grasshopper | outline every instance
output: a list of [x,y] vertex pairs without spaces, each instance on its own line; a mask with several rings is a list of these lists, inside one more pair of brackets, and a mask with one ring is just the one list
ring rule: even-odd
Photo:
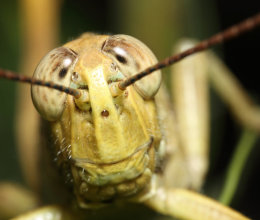
[[194,46],[192,41],[185,41],[179,44],[181,52],[158,63],[151,51],[141,41],[126,35],[100,35],[84,34],[79,38],[49,52],[38,65],[32,78],[16,75],[9,71],[0,70],[0,76],[4,78],[32,83],[32,99],[37,110],[43,118],[50,122],[51,138],[55,159],[58,166],[64,174],[73,193],[78,207],[69,211],[57,206],[47,207],[20,217],[24,219],[57,215],[73,219],[82,217],[83,209],[97,209],[112,203],[131,202],[142,203],[163,214],[184,219],[248,219],[241,214],[199,194],[181,188],[197,190],[201,187],[208,165],[206,154],[207,150],[207,106],[202,102],[205,98],[207,71],[200,68],[199,63],[208,59],[212,62],[209,76],[217,90],[229,105],[242,124],[254,130],[259,130],[259,114],[257,108],[249,106],[246,94],[239,87],[233,77],[213,53],[209,53],[196,56],[173,66],[175,88],[182,96],[176,96],[176,117],[174,119],[164,86],[160,86],[161,76],[160,69],[175,63],[192,54],[206,49],[210,46],[223,42],[251,29],[260,24],[260,15],[255,16]]

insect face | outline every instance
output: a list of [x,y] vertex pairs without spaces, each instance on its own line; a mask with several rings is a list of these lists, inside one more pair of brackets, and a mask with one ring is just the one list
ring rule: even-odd
[[[51,128],[59,164],[66,162],[70,163],[75,185],[75,190],[78,197],[82,196],[89,200],[106,200],[116,197],[130,195],[143,189],[149,182],[156,165],[155,152],[159,147],[161,136],[158,119],[156,115],[155,104],[152,98],[159,89],[161,76],[160,71],[126,89],[122,94],[115,97],[111,96],[110,88],[114,83],[137,73],[141,69],[145,68],[157,62],[153,54],[143,43],[132,37],[122,35],[108,36],[103,36],[84,34],[80,38],[52,51],[45,56],[35,71],[36,78],[51,80],[47,77],[52,77],[54,81],[65,86],[69,85],[74,88],[85,90],[89,96],[89,101],[83,102],[76,100],[71,96],[61,97],[60,92],[52,90],[47,94],[37,86],[32,86],[32,96],[38,111],[43,117],[51,122]],[[55,108],[54,114],[46,114],[49,108]],[[96,187],[102,187],[101,194],[96,193]],[[135,187],[125,187],[121,184],[135,185]],[[52,100],[46,104],[46,99]],[[46,67],[46,63],[50,63],[49,67]],[[45,67],[46,71],[42,71]]]

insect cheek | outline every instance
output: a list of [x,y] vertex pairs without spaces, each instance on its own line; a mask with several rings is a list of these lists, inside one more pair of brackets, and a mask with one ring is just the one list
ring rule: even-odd
[[[71,76],[73,72],[74,67],[78,60],[78,56],[77,53],[68,48],[60,47],[55,49],[50,52],[41,60],[36,69],[33,77],[40,80],[48,81],[48,82],[68,87],[71,81]],[[42,86],[33,85],[31,90],[32,98],[35,107],[39,113],[42,117],[49,121],[57,121],[60,117],[65,108],[66,94],[62,92],[52,89],[41,87]]]

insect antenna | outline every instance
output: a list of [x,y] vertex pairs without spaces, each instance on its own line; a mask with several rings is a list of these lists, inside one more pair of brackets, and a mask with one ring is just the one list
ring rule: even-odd
[[178,54],[168,57],[160,62],[156,64],[133,76],[127,78],[123,81],[118,82],[114,87],[113,97],[120,94],[129,86],[133,84],[137,81],[146,76],[157,70],[162,69],[171,65],[181,60],[186,57],[198,52],[205,50],[212,46],[220,44],[225,41],[227,41],[251,30],[255,28],[260,25],[260,13],[247,19],[219,33],[214,35],[208,39],[201,42],[192,48]]
[[[236,37],[253,29],[260,25],[260,12],[254,16],[247,19],[236,25],[232,26],[224,31],[214,35],[208,39],[201,42],[194,47],[187,50],[178,54],[168,57],[160,62],[156,64],[133,76],[129,77],[124,80],[114,84],[110,89],[113,96],[117,96],[123,93],[126,88],[142,78],[148,75],[157,70],[162,69],[171,65],[181,60],[186,57],[196,53],[207,49],[212,46],[217,45]],[[11,80],[22,82],[26,82],[32,84],[39,85],[47,87],[61,91],[73,96],[77,99],[79,99],[84,102],[89,101],[89,96],[86,91],[75,89],[52,83],[53,82],[47,82],[33,78],[27,77],[23,75],[19,75],[13,72],[6,70],[0,69],[0,77]]]
[[3,78],[15,81],[30,83],[31,84],[43,86],[58,90],[62,92],[64,92],[75,97],[77,99],[81,98],[82,97],[82,93],[79,89],[75,89],[52,83],[53,82],[47,82],[33,78],[18,74],[15,73],[7,70],[0,69],[0,77]]

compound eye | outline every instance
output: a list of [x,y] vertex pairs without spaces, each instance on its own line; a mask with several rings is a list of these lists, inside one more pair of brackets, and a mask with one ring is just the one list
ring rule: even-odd
[[[156,58],[149,48],[140,41],[132,37],[125,35],[115,35],[108,38],[102,48],[102,52],[113,60],[113,61],[118,67],[120,71],[125,77],[132,76],[144,70],[149,67],[158,62]],[[161,81],[161,71],[159,70],[149,75],[134,83],[134,86],[137,91],[145,100],[149,100],[156,94],[159,89]]]
[[[78,59],[77,53],[72,50],[68,48],[63,47],[59,47],[51,51],[41,60],[36,69],[34,73],[33,77],[37,79],[51,82],[55,84],[61,85],[69,87],[71,80],[74,67]],[[31,91],[32,95],[32,99],[35,107],[39,113],[42,117],[49,121],[56,121],[60,118],[62,113],[65,108],[65,104],[66,94],[62,92],[44,87],[35,85],[33,85]]]

